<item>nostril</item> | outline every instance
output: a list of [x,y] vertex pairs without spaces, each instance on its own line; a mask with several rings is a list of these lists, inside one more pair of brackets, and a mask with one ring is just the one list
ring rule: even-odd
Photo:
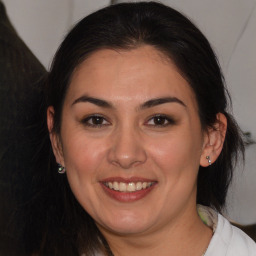
[[110,148],[108,156],[108,159],[112,164],[117,165],[125,169],[128,169],[132,167],[136,166],[145,162],[147,158],[147,156],[143,146],[140,144],[133,141],[131,141],[127,144],[122,144],[118,143],[118,144]]

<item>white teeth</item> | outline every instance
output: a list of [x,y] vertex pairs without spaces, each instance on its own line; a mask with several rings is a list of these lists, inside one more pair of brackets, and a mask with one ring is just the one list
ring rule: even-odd
[[133,182],[129,182],[131,183],[128,183],[127,187],[127,191],[132,192],[136,191],[136,188],[134,183]]
[[113,185],[112,182],[109,182],[108,185],[110,189],[113,189]]
[[113,189],[115,190],[119,190],[119,186],[118,182],[115,181],[113,184]]
[[126,192],[126,184],[122,182],[119,184],[119,190],[124,192],[125,190]]
[[136,190],[141,190],[142,188],[142,182],[137,182],[136,185]]
[[137,183],[131,182],[127,183],[114,181],[115,182],[108,182],[104,183],[105,185],[111,189],[122,192],[133,192],[148,188],[148,187],[152,186],[153,182],[135,182]]

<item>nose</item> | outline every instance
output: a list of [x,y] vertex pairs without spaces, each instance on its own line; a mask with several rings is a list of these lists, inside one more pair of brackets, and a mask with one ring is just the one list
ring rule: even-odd
[[146,152],[143,144],[144,144],[139,132],[134,129],[126,127],[123,127],[123,129],[119,129],[113,133],[111,140],[111,146],[109,151],[108,158],[109,162],[124,169],[129,169],[133,167],[137,166],[145,162],[147,158]]

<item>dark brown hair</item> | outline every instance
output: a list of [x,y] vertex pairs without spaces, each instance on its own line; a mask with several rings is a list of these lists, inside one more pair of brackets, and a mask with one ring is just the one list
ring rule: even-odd
[[[142,45],[151,45],[168,57],[174,62],[182,75],[186,79],[196,95],[201,123],[203,128],[212,127],[216,121],[216,113],[223,113],[227,119],[227,131],[223,149],[220,156],[214,164],[206,168],[200,167],[198,177],[198,186],[197,203],[210,206],[220,211],[225,204],[226,195],[230,183],[235,162],[240,152],[244,150],[240,132],[234,120],[227,110],[229,97],[226,89],[224,80],[216,57],[209,43],[202,33],[185,17],[174,9],[155,2],[140,2],[138,3],[127,3],[115,5],[99,10],[80,21],[70,32],[61,45],[56,54],[50,71],[46,88],[46,94],[47,106],[53,106],[55,111],[54,122],[54,132],[59,133],[61,125],[62,108],[66,93],[75,68],[89,56],[98,50],[103,48],[114,49],[133,49]],[[107,243],[96,227],[93,220],[78,203],[70,189],[65,175],[59,177],[54,157],[51,151],[49,158],[49,167],[44,176],[45,181],[41,183],[45,186],[40,195],[40,205],[37,201],[32,218],[40,215],[41,223],[35,221],[37,230],[34,236],[34,245],[33,250],[39,252],[40,255],[78,255],[84,252],[88,255],[93,255],[94,250],[109,250]],[[32,240],[34,229],[30,227],[26,229]]]

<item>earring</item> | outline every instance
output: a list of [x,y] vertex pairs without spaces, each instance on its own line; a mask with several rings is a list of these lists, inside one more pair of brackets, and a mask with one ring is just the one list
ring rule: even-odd
[[58,163],[58,173],[60,174],[64,174],[66,171],[65,167]]
[[210,157],[211,156],[206,156],[207,161],[208,159],[208,164],[211,165],[212,163]]

